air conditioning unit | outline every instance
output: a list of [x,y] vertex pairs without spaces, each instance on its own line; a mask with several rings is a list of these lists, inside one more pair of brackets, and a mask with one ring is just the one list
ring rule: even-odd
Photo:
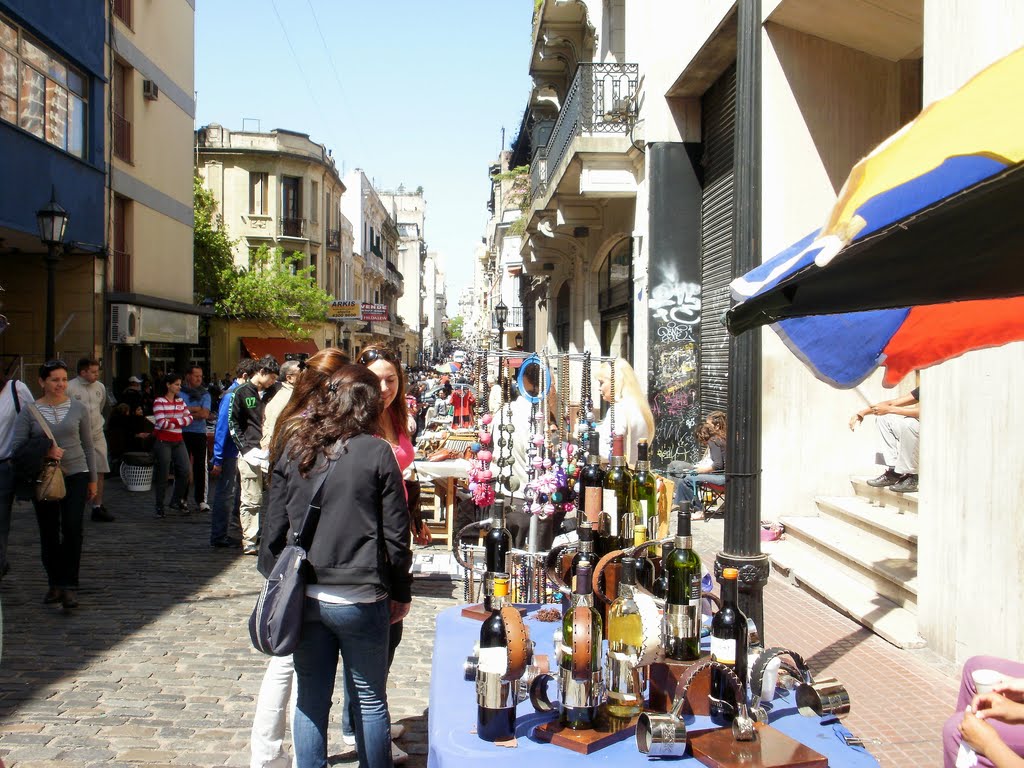
[[155,81],[146,79],[148,80],[143,80],[143,94],[145,99],[150,100],[157,100],[159,96],[159,88]]
[[140,343],[141,323],[141,311],[138,306],[127,304],[110,304],[110,333],[109,340],[111,344],[122,344],[133,345]]

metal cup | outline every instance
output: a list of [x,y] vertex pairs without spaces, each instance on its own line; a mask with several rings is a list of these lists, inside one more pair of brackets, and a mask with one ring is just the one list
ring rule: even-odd
[[683,757],[687,744],[687,733],[684,720],[673,712],[666,714],[659,714],[644,712],[640,714],[636,729],[636,743],[640,752],[651,757]]
[[803,715],[809,717],[816,717],[834,716],[841,719],[850,713],[850,697],[846,688],[835,677],[827,677],[810,684],[803,683],[797,687],[796,696],[798,711]]

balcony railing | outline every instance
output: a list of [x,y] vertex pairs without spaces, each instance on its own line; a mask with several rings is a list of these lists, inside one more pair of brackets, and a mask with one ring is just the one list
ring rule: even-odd
[[130,163],[132,162],[132,126],[130,121],[120,114],[113,113],[113,152],[115,156],[124,161]]
[[327,229],[327,248],[334,250],[340,250],[340,229]]
[[115,292],[132,292],[132,257],[130,253],[119,251],[113,251],[113,283],[112,290]]
[[562,162],[573,140],[579,135],[606,134],[627,134],[633,121],[639,69],[638,64],[585,63],[579,65],[547,144],[536,152],[531,168],[531,193],[534,198],[543,193]]
[[279,233],[281,237],[305,238],[306,220],[303,218],[281,217],[279,221]]
[[[514,306],[509,308],[504,330],[509,331],[515,329],[523,329],[523,306]],[[498,330],[498,325],[495,313],[491,311],[491,330]]]

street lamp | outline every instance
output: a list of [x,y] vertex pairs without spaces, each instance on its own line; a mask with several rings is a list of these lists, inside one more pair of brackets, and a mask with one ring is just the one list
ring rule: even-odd
[[503,388],[504,378],[504,361],[501,360],[500,355],[504,347],[504,329],[508,316],[508,308],[503,301],[499,300],[499,302],[494,309],[496,321],[498,328],[499,374],[498,382]]
[[51,201],[36,213],[37,221],[41,240],[47,247],[47,254],[45,260],[47,271],[47,293],[45,339],[45,355],[47,362],[55,357],[55,296],[56,268],[60,258],[56,247],[62,244],[69,215],[65,209],[56,202],[55,187],[52,186]]
[[517,333],[514,338],[515,347],[517,351],[521,351],[523,348],[523,337],[522,333]]

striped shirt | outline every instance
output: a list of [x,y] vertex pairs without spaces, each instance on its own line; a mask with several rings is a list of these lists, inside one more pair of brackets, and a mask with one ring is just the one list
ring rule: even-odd
[[179,398],[170,401],[163,397],[159,397],[154,401],[153,410],[155,429],[154,434],[157,440],[168,442],[182,442],[182,427],[189,425],[194,420],[183,400]]

